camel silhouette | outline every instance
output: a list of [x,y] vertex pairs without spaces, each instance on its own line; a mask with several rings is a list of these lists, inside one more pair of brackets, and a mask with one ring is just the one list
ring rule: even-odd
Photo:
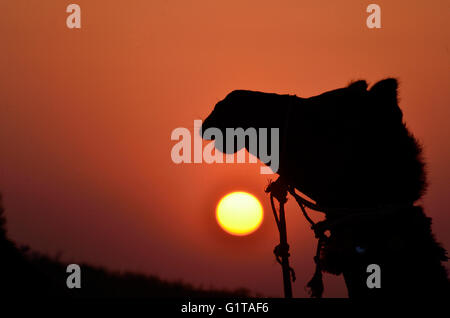
[[[365,80],[353,82],[346,87],[330,91],[310,98],[242,90],[233,91],[216,104],[212,112],[203,122],[202,131],[212,127],[223,129],[222,136],[226,137],[225,128],[279,128],[280,140],[280,165],[277,172],[286,182],[312,199],[326,213],[326,221],[322,225],[330,234],[321,248],[319,260],[321,270],[338,275],[343,274],[349,297],[441,297],[449,295],[449,283],[446,270],[441,262],[447,261],[446,252],[436,241],[431,230],[431,220],[415,202],[423,195],[426,188],[426,178],[421,147],[403,122],[403,116],[397,100],[397,79],[389,78],[378,82],[369,89]],[[378,264],[381,270],[381,288],[369,288],[367,284],[367,267],[371,264]],[[252,155],[258,156],[258,151]]]

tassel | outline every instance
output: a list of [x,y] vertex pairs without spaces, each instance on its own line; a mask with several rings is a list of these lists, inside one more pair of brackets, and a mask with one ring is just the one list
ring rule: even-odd
[[307,287],[309,289],[308,293],[310,294],[310,297],[317,298],[321,298],[324,288],[322,277],[322,273],[321,270],[317,264],[316,266],[316,270],[312,279],[308,282]]
[[323,293],[324,288],[321,268],[319,263],[320,261],[320,254],[325,237],[323,235],[319,235],[318,243],[317,246],[316,255],[314,259],[316,266],[315,272],[311,280],[308,282],[307,287],[309,290],[310,297],[317,298],[321,298]]

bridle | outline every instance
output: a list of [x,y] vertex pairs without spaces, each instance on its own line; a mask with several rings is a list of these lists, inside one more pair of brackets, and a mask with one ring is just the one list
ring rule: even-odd
[[[306,220],[310,223],[313,230],[318,241],[316,252],[314,259],[316,266],[315,274],[311,280],[307,285],[310,289],[311,297],[321,297],[323,291],[322,274],[319,261],[321,248],[326,238],[325,234],[325,230],[319,231],[316,223],[311,219],[306,211],[305,206],[313,210],[323,212],[316,203],[311,202],[297,194],[294,187],[290,185],[280,176],[276,181],[270,182],[264,192],[270,193],[270,201],[273,213],[279,233],[280,239],[280,243],[274,249],[274,253],[277,261],[282,267],[283,277],[284,293],[286,298],[292,298],[291,278],[294,283],[296,279],[294,270],[289,264],[289,246],[287,242],[287,237],[285,213],[284,207],[287,200],[287,194],[290,193],[297,201]],[[286,112],[283,139],[283,143],[281,149],[285,162],[287,159],[286,153],[289,133],[289,121],[293,105],[293,100],[297,96],[288,95],[289,100],[288,107]],[[274,198],[279,202],[279,214],[275,206]],[[321,224],[326,221],[322,221]]]
[[[295,283],[296,278],[294,270],[289,266],[289,246],[287,242],[287,237],[285,213],[284,205],[287,201],[287,193],[293,196],[300,207],[303,215],[310,224],[318,241],[314,261],[316,265],[315,273],[307,285],[311,297],[321,298],[323,292],[322,269],[320,263],[320,253],[322,248],[329,237],[325,233],[327,231],[347,223],[360,219],[370,219],[384,217],[404,208],[412,206],[412,203],[396,205],[386,205],[377,207],[361,208],[333,208],[325,207],[308,200],[297,194],[294,186],[290,184],[281,176],[275,181],[270,183],[264,191],[270,194],[270,202],[273,213],[280,236],[280,244],[275,247],[274,252],[277,261],[282,267],[285,298],[292,298],[291,278]],[[287,151],[289,123],[293,106],[293,99],[298,98],[294,95],[288,95],[289,101],[286,113],[285,120],[283,142],[281,150],[285,161],[287,160],[286,149]],[[332,220],[328,219],[318,222],[314,222],[307,213],[306,208],[318,212],[324,213],[328,216],[332,216]],[[279,214],[275,206],[274,198],[279,202]]]

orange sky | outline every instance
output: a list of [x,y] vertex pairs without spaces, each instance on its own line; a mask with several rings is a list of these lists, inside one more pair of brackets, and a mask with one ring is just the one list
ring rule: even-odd
[[[382,30],[369,30],[365,24],[367,5],[374,1],[276,1],[182,1],[15,0],[0,2],[1,51],[0,56],[0,190],[3,194],[11,238],[53,255],[62,250],[64,260],[85,261],[115,269],[138,270],[171,279],[180,279],[197,285],[233,288],[241,286],[272,296],[282,296],[281,271],[272,254],[278,236],[264,191],[268,177],[259,174],[259,165],[175,165],[170,158],[172,128],[181,127],[192,129],[193,120],[206,117],[215,103],[233,89],[246,89],[295,94],[306,97],[346,85],[350,80],[365,79],[372,83],[390,75],[400,80],[400,104],[409,127],[424,145],[430,184],[429,190],[423,201],[428,215],[433,217],[435,234],[446,248],[450,248],[449,184],[450,52],[450,1],[375,1],[381,7]],[[265,220],[260,230],[248,237],[230,237],[215,224],[214,208],[221,196],[232,190],[247,190],[261,199],[265,210]],[[288,233],[292,251],[291,261],[299,277],[293,288],[295,297],[307,296],[303,288],[313,273],[313,256],[316,243],[308,225],[292,202],[288,207]],[[69,30],[65,25],[67,5],[74,2],[82,8],[82,30]],[[327,275],[325,296],[347,296],[342,279]]]

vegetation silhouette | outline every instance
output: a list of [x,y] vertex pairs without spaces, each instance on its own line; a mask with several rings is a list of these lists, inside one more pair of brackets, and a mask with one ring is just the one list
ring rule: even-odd
[[242,288],[231,291],[199,288],[183,282],[169,282],[153,276],[128,272],[112,272],[100,267],[84,264],[79,264],[81,268],[81,288],[69,289],[66,284],[66,280],[69,274],[65,272],[68,263],[63,262],[56,257],[51,257],[31,250],[27,247],[20,247],[7,237],[5,216],[0,197],[0,290],[7,298],[16,299],[61,299],[122,298],[128,299],[163,298],[209,298],[250,297],[250,291]]
[[[398,105],[397,92],[398,84],[396,79],[389,78],[378,82],[368,89],[368,84],[362,80],[351,83],[346,87],[326,92],[320,95],[308,98],[244,90],[233,91],[216,104],[210,115],[203,121],[202,132],[209,128],[219,128],[224,139],[216,148],[223,152],[232,153],[238,151],[236,138],[233,149],[226,149],[227,139],[226,128],[257,128],[279,128],[280,140],[280,166],[277,172],[287,184],[309,196],[326,216],[325,221],[318,223],[314,230],[321,233],[330,232],[320,248],[316,266],[321,270],[338,275],[343,274],[350,297],[448,297],[450,288],[446,270],[442,263],[447,260],[446,251],[435,239],[431,230],[431,219],[424,214],[422,207],[416,204],[426,190],[426,178],[421,147],[405,125],[402,112]],[[369,264],[378,264],[381,269],[381,288],[367,288],[367,268]],[[320,283],[312,279],[312,296],[321,297]],[[248,140],[244,143],[247,151],[251,151]],[[256,149],[253,155],[258,156],[260,150]],[[270,149],[270,142],[265,146]]]

